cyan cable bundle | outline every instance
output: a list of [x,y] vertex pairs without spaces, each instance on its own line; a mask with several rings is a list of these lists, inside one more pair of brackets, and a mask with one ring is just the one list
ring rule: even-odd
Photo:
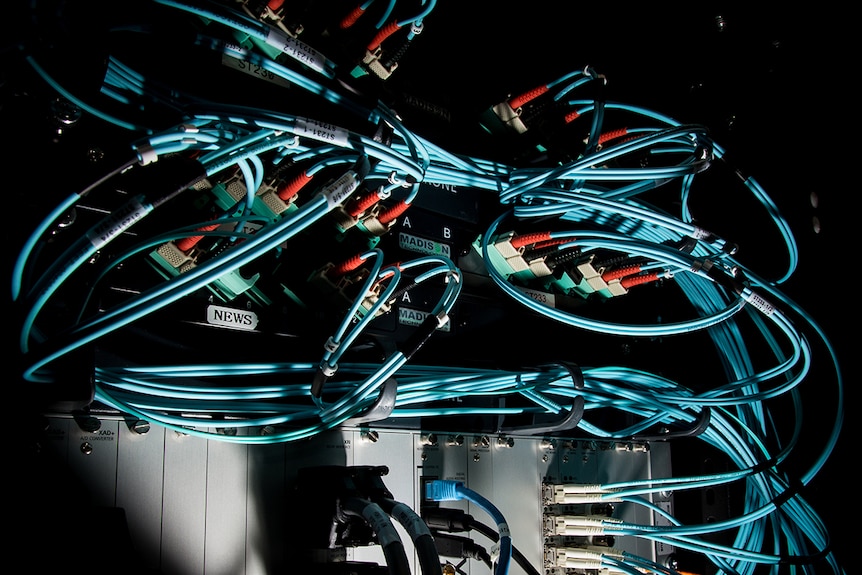
[[[54,80],[33,57],[26,60],[48,85],[107,123],[130,130],[130,159],[86,188],[62,200],[26,240],[12,271],[12,299],[21,313],[19,341],[26,385],[54,381],[53,363],[209,286],[266,254],[280,252],[365,192],[394,211],[387,224],[415,204],[422,183],[472,187],[496,199],[499,211],[473,245],[499,295],[567,329],[627,337],[681,337],[700,330],[708,334],[724,371],[722,381],[703,392],[691,385],[629,366],[584,366],[582,387],[565,368],[511,370],[414,364],[411,353],[447,323],[465,285],[457,260],[435,255],[392,264],[377,244],[360,248],[357,262],[367,273],[319,355],[294,364],[279,358],[254,364],[95,366],[96,400],[116,410],[186,433],[216,440],[253,444],[295,441],[341,426],[368,412],[390,380],[397,380],[396,404],[386,418],[442,418],[461,415],[560,415],[575,396],[585,399],[585,415],[572,433],[614,440],[645,436],[658,427],[688,427],[706,420],[699,438],[726,456],[734,470],[706,477],[657,478],[638,485],[601,485],[601,496],[643,505],[665,515],[644,496],[671,486],[675,491],[745,481],[745,499],[740,516],[718,524],[682,526],[670,515],[666,527],[606,522],[606,533],[649,538],[705,554],[722,573],[750,574],[764,564],[774,572],[789,562],[801,573],[812,573],[821,553],[834,573],[844,573],[828,550],[829,534],[799,492],[823,467],[837,441],[843,420],[843,381],[831,343],[816,322],[778,288],[794,273],[799,254],[790,227],[762,187],[750,177],[740,183],[763,208],[767,220],[786,244],[787,269],[774,281],[762,278],[739,259],[734,244],[696,225],[689,203],[702,176],[724,161],[725,152],[700,125],[684,125],[656,111],[582,95],[607,80],[590,67],[568,74],[497,107],[508,126],[527,133],[548,109],[560,131],[586,125],[588,135],[568,161],[507,162],[452,152],[411,131],[382,101],[369,108],[335,87],[333,62],[315,50],[310,60],[298,61],[300,42],[284,31],[218,3],[156,1],[253,37],[252,47],[237,45],[231,37],[197,35],[197,46],[254,64],[329,104],[349,112],[356,122],[346,127],[315,117],[216,102],[166,89],[116,58],[109,59],[102,94],[116,103],[156,102],[184,115],[176,126],[144,127],[84,102]],[[559,274],[520,273],[501,265],[530,251],[544,264],[596,257],[614,262],[606,268],[628,279],[626,292],[644,281],[662,281],[666,289],[675,289],[690,318],[668,323],[604,322],[587,303],[582,314],[543,303],[526,292],[538,289],[560,294]],[[40,250],[62,216],[115,177],[129,178],[170,157],[198,163],[200,173],[180,187],[134,197],[69,244],[53,262],[40,262]],[[217,240],[224,248],[218,255],[176,275],[154,274],[153,284],[112,307],[93,311],[92,298],[112,274],[164,244],[193,237]],[[386,312],[398,291],[422,283],[438,292],[427,323],[417,328],[414,348],[393,351],[377,364],[352,362],[346,353]],[[835,418],[821,449],[806,472],[793,480],[782,467],[798,443],[804,418],[800,389],[809,379],[812,363],[826,355],[835,371]],[[195,213],[183,225],[136,237],[131,245],[114,243],[169,211],[177,197],[205,181],[221,181],[234,176],[245,194],[231,199],[211,220]],[[96,271],[69,324],[56,326],[46,319],[50,307],[103,250],[113,257]],[[259,195],[282,166],[293,170],[280,213],[261,212]],[[601,557],[605,567],[629,572],[671,573],[643,557]],[[798,414],[790,438],[781,437],[772,419],[773,401],[788,398]],[[645,196],[654,189],[677,190],[678,215],[650,203]],[[608,409],[625,415],[629,425],[609,430],[592,417]],[[733,547],[714,545],[702,537],[718,530],[736,530]],[[453,400],[464,398],[513,398],[499,406],[462,405]],[[435,4],[425,1],[413,20],[396,20],[395,26],[420,26]],[[277,47],[295,61],[275,60],[262,47]],[[752,333],[766,353],[751,357]],[[376,24],[383,34],[392,11]],[[501,246],[511,246],[516,253],[506,258]],[[632,126],[610,125],[618,116]]]

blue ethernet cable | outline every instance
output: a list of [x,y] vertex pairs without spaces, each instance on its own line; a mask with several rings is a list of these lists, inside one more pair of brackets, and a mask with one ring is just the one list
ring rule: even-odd
[[465,500],[476,505],[485,512],[495,521],[499,536],[499,554],[495,562],[494,575],[508,575],[512,554],[512,546],[511,533],[505,518],[498,508],[483,496],[471,489],[465,486],[463,482],[447,480],[434,480],[426,484],[425,497],[433,501],[450,501]]

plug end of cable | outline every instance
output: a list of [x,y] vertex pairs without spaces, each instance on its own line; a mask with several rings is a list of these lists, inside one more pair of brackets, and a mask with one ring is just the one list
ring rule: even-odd
[[463,483],[458,481],[446,480],[434,480],[426,484],[426,498],[433,501],[450,501],[463,499],[458,489]]

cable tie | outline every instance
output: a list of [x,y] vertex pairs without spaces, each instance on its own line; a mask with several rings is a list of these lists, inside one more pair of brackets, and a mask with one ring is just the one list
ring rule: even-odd
[[330,353],[334,353],[340,348],[340,343],[335,342],[332,336],[330,336],[324,345],[325,350]]
[[419,34],[423,31],[424,27],[424,23],[420,22],[418,24],[414,22],[411,26],[411,33],[415,35]]
[[186,133],[199,133],[200,131],[198,127],[192,124],[183,124],[179,125],[179,130]]
[[333,376],[337,371],[339,365],[335,364],[331,365],[324,361],[320,364],[319,368],[321,372],[324,376],[329,377]]
[[140,165],[144,166],[157,161],[158,159],[158,155],[153,146],[148,143],[136,146],[135,150],[138,155]]
[[386,200],[387,199],[391,196],[391,190],[382,185],[378,187],[377,193],[378,197],[382,200]]
[[704,257],[695,259],[691,266],[691,270],[694,272],[702,271],[707,272],[714,266],[714,262],[709,259]]
[[752,473],[756,474],[767,471],[776,465],[778,461],[776,457],[773,457],[752,467]]
[[449,321],[449,316],[443,310],[434,316],[437,318],[437,327],[440,328],[447,324]]

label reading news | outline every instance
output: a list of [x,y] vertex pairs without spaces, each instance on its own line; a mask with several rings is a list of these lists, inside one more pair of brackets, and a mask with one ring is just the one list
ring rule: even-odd
[[207,307],[207,323],[218,326],[244,330],[254,330],[257,326],[258,322],[258,318],[255,313],[250,311],[224,307],[213,305]]

